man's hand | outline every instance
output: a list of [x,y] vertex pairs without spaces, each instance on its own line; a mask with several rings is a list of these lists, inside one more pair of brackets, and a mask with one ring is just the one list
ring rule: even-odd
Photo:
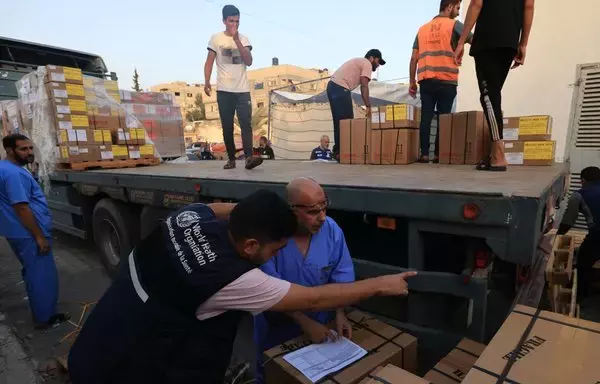
[[514,59],[514,63],[511,69],[514,69],[522,65],[524,65],[526,54],[526,46],[524,45],[519,45],[518,49],[517,54]]
[[459,41],[456,48],[454,52],[454,57],[453,57],[455,64],[459,66],[462,65],[462,60],[464,53],[464,46],[465,42],[461,40],[462,41]]
[[366,106],[366,108],[365,113],[367,118],[370,118],[372,111],[371,106]]
[[232,37],[235,43],[240,41],[239,32],[238,28],[234,28],[233,32],[232,33]]
[[416,98],[416,96],[418,88],[416,81],[412,80],[410,82],[409,90],[409,94],[412,98]]
[[324,343],[331,340],[335,340],[337,338],[332,331],[324,325],[321,324],[311,319],[310,321],[306,321],[301,327],[303,331],[310,340],[313,343],[317,344]]
[[409,292],[408,288],[408,284],[405,280],[411,277],[417,275],[416,270],[411,272],[406,272],[398,274],[382,276],[378,278],[380,282],[380,295],[385,296],[406,296]]
[[210,97],[211,95],[212,88],[210,84],[205,84],[204,87],[204,91],[207,96]]
[[336,316],[335,320],[338,337],[342,337],[343,336],[351,340],[352,334],[352,326],[345,315],[344,310],[336,310]]
[[50,250],[50,246],[48,240],[43,236],[39,236],[35,238],[35,239],[37,246],[38,246],[40,255],[44,255],[48,254]]

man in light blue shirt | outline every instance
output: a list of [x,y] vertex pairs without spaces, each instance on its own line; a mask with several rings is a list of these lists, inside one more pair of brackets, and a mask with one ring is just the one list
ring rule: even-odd
[[22,270],[36,329],[45,329],[68,319],[66,315],[56,313],[56,307],[58,296],[58,279],[56,267],[51,249],[51,241],[52,221],[49,209],[44,195],[39,185],[28,170],[23,167],[34,162],[33,144],[26,136],[19,134],[12,134],[3,138],[3,146],[7,154],[7,160],[0,160],[0,236],[4,236],[21,263],[23,268]]
[[[327,217],[326,212],[329,202],[321,186],[311,179],[299,178],[291,181],[287,188],[288,201],[294,210],[298,219],[299,227],[298,233],[289,241],[287,245],[265,264],[260,268],[267,274],[293,283],[311,287],[332,283],[349,283],[355,281],[355,275],[353,265],[342,230],[333,219]],[[282,313],[266,312],[255,317],[254,326],[254,334],[257,347],[257,383],[263,383],[262,352],[304,333],[314,343],[322,343],[336,338],[335,334],[325,325],[335,319],[337,335],[351,338],[352,328],[345,315],[344,309],[341,308],[334,312],[302,313],[304,312]]]

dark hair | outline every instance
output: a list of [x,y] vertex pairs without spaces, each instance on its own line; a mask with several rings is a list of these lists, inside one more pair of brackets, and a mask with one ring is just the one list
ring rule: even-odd
[[229,17],[237,16],[241,15],[239,10],[236,6],[232,5],[225,5],[222,10],[223,21],[224,20],[225,20]]
[[242,200],[235,206],[230,215],[228,226],[230,232],[233,239],[238,241],[252,238],[264,242],[273,242],[292,237],[297,232],[297,218],[288,203],[274,192],[266,190],[258,190]]
[[17,145],[16,146],[17,141],[30,140],[27,136],[20,134],[15,133],[13,134],[7,135],[7,136],[3,138],[2,143],[3,141],[3,147],[6,149],[16,149]]
[[450,6],[454,6],[460,3],[463,0],[441,0],[440,4],[440,8],[439,11],[441,12],[445,10]]
[[262,136],[258,139],[260,140],[258,141],[263,140],[268,143],[268,140],[266,136]]
[[588,182],[592,183],[600,181],[600,168],[599,168],[595,166],[590,166],[592,167],[587,167],[582,170],[580,175],[582,180]]

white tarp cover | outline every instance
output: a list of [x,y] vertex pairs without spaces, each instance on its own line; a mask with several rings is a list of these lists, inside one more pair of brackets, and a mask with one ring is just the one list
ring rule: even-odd
[[[310,95],[281,91],[273,91],[271,95],[270,138],[276,158],[281,159],[308,160],[313,149],[318,146],[322,135],[330,136],[331,147],[333,147],[333,124],[330,107],[326,92],[315,95]],[[372,82],[369,87],[372,107],[397,103],[405,103],[420,106],[419,94],[414,100],[408,93],[408,84],[396,84]],[[363,105],[359,88],[352,93],[354,104],[354,117],[365,117],[365,111],[359,107]]]

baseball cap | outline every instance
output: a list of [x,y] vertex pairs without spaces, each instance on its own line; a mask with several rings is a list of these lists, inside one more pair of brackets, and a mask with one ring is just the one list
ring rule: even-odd
[[386,63],[386,62],[382,57],[381,51],[377,49],[370,49],[365,56],[366,58],[371,57],[378,58],[380,59],[379,62],[380,65],[385,65]]

